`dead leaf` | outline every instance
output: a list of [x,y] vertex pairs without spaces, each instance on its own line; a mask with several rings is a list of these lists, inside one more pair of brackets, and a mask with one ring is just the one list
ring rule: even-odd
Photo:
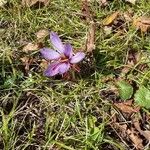
[[130,129],[127,130],[127,133],[129,137],[133,143],[136,148],[136,149],[141,150],[144,148],[143,143],[142,145],[143,140],[137,135],[136,134],[136,133],[132,127],[130,131]]
[[131,101],[129,103],[125,102],[121,103],[114,103],[115,106],[122,111],[122,112],[132,114],[130,113],[135,113],[139,111],[139,107],[134,108],[130,105],[132,104]]
[[49,33],[49,31],[45,29],[40,29],[42,30],[39,30],[36,34],[38,41],[40,39],[44,39]]
[[34,51],[39,50],[40,46],[41,46],[40,43],[34,43],[36,44],[32,43],[29,43],[23,47],[23,51],[27,53],[31,51]]
[[130,2],[130,3],[135,5],[136,1],[137,0],[126,0],[126,2]]
[[25,57],[27,56],[24,57],[19,59],[23,62],[23,63],[25,67],[25,69],[28,73],[29,70],[29,67],[30,65],[33,61],[33,59],[29,59],[29,57]]
[[95,48],[95,23],[93,22],[92,21],[89,27],[89,31],[87,36],[86,45],[86,51],[88,52],[92,52]]
[[140,126],[139,120],[136,119],[136,121],[134,121],[134,125],[137,130],[138,130],[140,134],[144,136],[149,142],[150,140],[150,131],[146,130],[147,131],[143,131]]
[[133,15],[132,17],[133,13],[130,9],[130,11],[128,11],[124,13],[123,14],[124,17],[127,22],[132,22],[133,18],[132,19]]
[[103,25],[109,25],[113,23],[114,21],[118,16],[120,12],[118,11],[115,12],[109,16],[104,19],[103,21]]
[[46,69],[48,66],[48,62],[44,59],[43,58],[40,64],[40,67],[44,69]]
[[22,6],[25,6],[30,7],[34,5],[38,2],[40,2],[44,4],[46,6],[49,4],[50,0],[22,0]]
[[133,21],[133,26],[137,27],[136,28],[141,30],[141,32],[147,32],[150,28],[150,17],[140,17],[138,18],[134,18]]
[[125,101],[124,104],[130,106],[133,104],[133,100],[127,100],[129,101]]
[[126,138],[127,133],[126,135],[127,128],[127,124],[121,124],[117,122],[115,123],[114,124],[115,129],[117,129],[120,134],[120,135],[122,138]]

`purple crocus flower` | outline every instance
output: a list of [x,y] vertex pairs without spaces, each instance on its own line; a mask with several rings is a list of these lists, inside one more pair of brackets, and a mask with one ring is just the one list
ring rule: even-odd
[[72,46],[68,43],[64,44],[62,43],[60,38],[59,37],[55,32],[51,32],[50,35],[50,40],[52,44],[52,45],[55,50],[48,48],[42,48],[40,51],[43,57],[47,60],[53,61],[52,62],[45,71],[45,75],[48,76],[54,76],[58,74],[64,75],[62,74],[66,73],[71,67],[74,67],[74,63],[75,64],[81,61],[85,56],[86,55],[82,52],[78,52],[75,54],[73,53]]

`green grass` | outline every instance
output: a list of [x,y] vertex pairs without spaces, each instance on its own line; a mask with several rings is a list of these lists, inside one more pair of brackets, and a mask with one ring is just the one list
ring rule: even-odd
[[[58,33],[64,41],[68,41],[73,45],[75,49],[83,49],[86,39],[89,26],[81,16],[82,2],[75,0],[51,0],[51,2],[47,7],[35,8],[23,8],[18,0],[10,0],[8,5],[0,9],[0,94],[0,149],[11,150],[15,149],[22,150],[30,150],[35,149],[50,150],[82,150],[115,149],[124,150],[126,146],[117,136],[113,136],[113,130],[109,125],[112,117],[109,112],[112,104],[111,100],[106,100],[106,98],[100,96],[100,91],[109,89],[114,83],[112,82],[103,82],[107,78],[114,78],[121,75],[116,71],[124,66],[127,55],[130,50],[134,50],[142,54],[145,59],[139,61],[139,65],[146,62],[149,66],[149,59],[146,59],[150,52],[150,38],[149,33],[142,36],[137,30],[133,28],[132,23],[122,23],[128,30],[122,35],[119,36],[115,33],[119,31],[115,28],[113,33],[106,35],[103,29],[102,20],[115,11],[119,10],[124,12],[130,9],[134,12],[134,16],[150,15],[150,2],[145,0],[140,1],[137,5],[134,6],[121,0],[109,2],[109,5],[102,9],[96,1],[90,3],[90,8],[92,12],[97,26],[96,31],[96,48],[94,52],[94,58],[92,63],[94,66],[95,71],[87,71],[91,69],[85,67],[81,68],[81,74],[75,76],[75,81],[67,81],[44,77],[43,71],[39,66],[42,59],[38,51],[29,53],[22,52],[22,47],[29,42],[37,42],[35,33],[42,29],[48,29]],[[140,71],[136,68],[138,75],[134,75],[135,68],[132,69],[126,78],[136,82],[138,86],[143,84],[150,88],[150,73],[149,69]],[[31,57],[36,59],[36,63],[30,66],[28,74],[25,73],[24,66],[20,59],[25,56]],[[47,36],[43,41],[45,45],[49,46],[49,39]]]

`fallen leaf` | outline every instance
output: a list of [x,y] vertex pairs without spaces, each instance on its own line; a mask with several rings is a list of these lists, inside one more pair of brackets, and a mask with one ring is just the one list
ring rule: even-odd
[[125,102],[121,103],[114,103],[115,106],[122,111],[122,112],[132,114],[130,113],[135,113],[139,111],[139,107],[134,108],[134,107],[131,106],[131,102],[128,104],[127,102],[123,103]]
[[129,101],[125,101],[124,104],[130,106],[133,104],[133,100],[127,100]]
[[138,130],[140,134],[144,136],[149,142],[150,140],[150,131],[146,130],[145,131],[141,129],[140,125],[139,120],[136,119],[136,121],[134,121],[134,125],[137,130]]
[[44,69],[46,69],[48,66],[48,62],[44,59],[43,58],[40,64],[40,67]]
[[92,52],[95,48],[95,23],[93,22],[92,21],[89,27],[89,31],[87,36],[86,45],[86,51],[88,52]]
[[128,11],[124,13],[123,14],[123,15],[126,21],[128,22],[132,22],[133,18],[132,17],[133,12],[132,11]]
[[126,134],[127,128],[127,124],[121,124],[117,122],[115,123],[114,124],[115,129],[117,129],[120,134],[120,135],[122,138],[126,138],[127,132]]
[[29,67],[30,65],[33,61],[33,59],[28,59],[30,58],[26,56],[22,58],[19,59],[23,62],[23,63],[25,67],[26,72],[30,71],[29,70]]
[[133,21],[133,26],[137,27],[136,28],[141,30],[141,32],[147,32],[150,28],[150,17],[140,17],[138,18],[134,18]]
[[39,50],[40,46],[41,46],[40,43],[34,43],[36,44],[32,43],[29,43],[23,47],[23,51],[27,53],[31,51],[34,51]]
[[49,31],[45,29],[41,29],[43,30],[39,30],[36,34],[38,41],[40,39],[44,39],[49,33]]
[[136,1],[137,0],[126,0],[126,2],[129,2],[135,5]]
[[133,143],[136,148],[136,149],[141,150],[144,148],[143,143],[142,145],[143,140],[137,135],[136,134],[136,133],[132,127],[130,131],[130,129],[127,130],[127,133],[129,137]]
[[119,11],[117,11],[115,12],[109,16],[104,19],[103,21],[103,25],[108,25],[112,24],[117,17],[118,17],[119,13]]
[[25,6],[30,7],[34,5],[38,2],[40,2],[44,4],[46,6],[49,4],[50,0],[22,0],[22,6]]

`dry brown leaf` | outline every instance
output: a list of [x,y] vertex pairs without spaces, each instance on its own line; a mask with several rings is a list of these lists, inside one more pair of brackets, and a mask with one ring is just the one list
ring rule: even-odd
[[123,15],[126,21],[128,22],[132,22],[133,18],[132,17],[132,12],[128,11],[123,14]]
[[108,25],[112,24],[117,17],[118,17],[119,13],[119,11],[117,11],[115,12],[109,16],[104,19],[103,21],[103,25]]
[[27,53],[31,51],[34,51],[39,50],[40,46],[40,44],[38,43],[32,44],[34,43],[29,43],[23,47],[23,51]]
[[86,51],[88,52],[92,52],[95,48],[95,23],[93,22],[92,21],[89,27],[89,31],[87,36],[86,45]]
[[125,101],[125,103],[114,103],[115,106],[123,112],[126,113],[131,113],[129,114],[134,113],[135,113],[139,111],[139,107],[133,108],[130,103],[131,103],[131,101],[128,105]]
[[38,41],[40,39],[44,39],[49,33],[49,31],[45,29],[41,29],[43,30],[39,30],[36,34]]
[[122,138],[126,138],[127,133],[126,135],[127,128],[127,124],[121,124],[117,122],[113,124],[115,125],[114,126],[118,131],[119,133]]
[[137,0],[126,0],[126,1],[131,3],[135,5],[135,4]]
[[30,7],[34,5],[38,2],[40,2],[44,4],[46,6],[49,4],[50,0],[22,0],[22,6],[25,6]]
[[134,121],[134,125],[137,130],[138,130],[140,134],[144,136],[149,142],[150,140],[150,131],[147,130],[143,131],[140,126],[139,120],[135,120],[137,121]]
[[40,64],[40,67],[44,69],[46,69],[48,66],[48,62],[44,59],[43,58]]
[[138,29],[139,29],[143,32],[147,32],[150,28],[150,17],[140,17],[138,18],[134,18],[133,21],[133,26],[134,26]]
[[123,103],[126,105],[131,106],[133,104],[133,100],[129,100]]
[[130,129],[127,130],[127,133],[129,137],[133,143],[136,148],[136,149],[141,150],[144,148],[143,143],[142,145],[143,140],[141,138],[140,139],[138,135],[136,135],[136,133],[132,127],[130,131]]
[[25,57],[27,56],[24,57],[19,59],[23,62],[23,63],[25,67],[25,69],[28,73],[29,70],[29,67],[30,65],[33,61],[33,59],[29,59],[29,57]]

